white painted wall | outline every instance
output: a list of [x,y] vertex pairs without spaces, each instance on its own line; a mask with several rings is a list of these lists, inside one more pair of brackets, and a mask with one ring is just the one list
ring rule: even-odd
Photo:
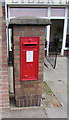
[[59,3],[65,4],[65,3],[69,1],[67,0],[10,0],[6,0],[6,3],[11,3],[12,1],[17,2],[19,3],[23,1],[24,3],[28,3],[28,1],[31,3],[34,2],[35,3],[39,3],[37,2],[42,3],[49,3],[54,4],[52,3],[56,4],[60,4]]

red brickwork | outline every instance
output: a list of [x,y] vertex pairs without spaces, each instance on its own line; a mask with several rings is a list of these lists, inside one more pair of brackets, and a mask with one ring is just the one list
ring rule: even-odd
[[2,17],[0,17],[0,110],[2,107]]
[[[4,17],[6,16],[2,16],[1,18],[0,16],[0,109],[4,109],[9,107],[9,94],[8,90],[9,92],[8,83],[8,71],[7,56],[7,51],[6,36],[6,25]],[[3,10],[4,12],[4,7]]]
[[69,56],[69,50],[64,50],[64,56]]
[[9,92],[8,79],[8,63],[7,50],[6,36],[6,27],[5,20],[2,20],[2,29],[3,27],[2,32],[2,107],[7,108],[9,107]]
[[[41,102],[42,90],[43,75],[44,63],[44,55],[45,39],[45,26],[14,26],[13,29],[13,43],[14,59],[14,78],[15,90],[15,94],[16,106],[20,106],[18,107],[22,106],[26,107],[27,106],[39,106]],[[35,36],[40,37],[39,53],[39,63],[38,80],[30,81],[20,81],[20,37],[28,37],[31,36],[29,37]]]

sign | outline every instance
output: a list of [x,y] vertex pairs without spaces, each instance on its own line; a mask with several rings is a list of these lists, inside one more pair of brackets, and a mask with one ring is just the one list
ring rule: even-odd
[[26,51],[26,62],[33,62],[33,51]]

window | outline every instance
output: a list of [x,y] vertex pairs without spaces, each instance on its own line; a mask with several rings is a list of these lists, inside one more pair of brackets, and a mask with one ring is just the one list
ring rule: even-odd
[[65,8],[51,8],[51,16],[62,17],[66,16],[65,15]]
[[10,8],[10,17],[17,17],[24,16],[28,16],[41,17],[47,17],[47,15],[48,9],[46,8]]
[[69,16],[69,7],[68,9],[68,18]]

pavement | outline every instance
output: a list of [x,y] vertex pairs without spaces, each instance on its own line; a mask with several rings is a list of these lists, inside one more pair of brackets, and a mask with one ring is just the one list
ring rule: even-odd
[[56,107],[46,108],[47,117],[50,118],[67,118],[67,63],[69,60],[68,61],[66,57],[57,57],[57,62],[55,70],[54,68],[53,70],[51,66],[46,60],[46,64],[48,65],[48,68],[44,67],[44,81],[46,81],[49,86],[54,94],[60,102],[62,105],[62,107]]
[[[46,81],[49,86],[58,100],[59,100],[62,105],[62,107],[38,107],[22,108],[21,110],[21,108],[13,110],[12,109],[10,110],[3,111],[2,117],[5,118],[67,118],[67,68],[68,64],[67,63],[69,62],[69,58],[68,61],[66,57],[58,57],[57,60],[56,68],[54,70],[51,65],[46,61],[46,63],[48,67],[48,68],[44,66],[44,81]],[[69,104],[68,105],[69,107]]]

